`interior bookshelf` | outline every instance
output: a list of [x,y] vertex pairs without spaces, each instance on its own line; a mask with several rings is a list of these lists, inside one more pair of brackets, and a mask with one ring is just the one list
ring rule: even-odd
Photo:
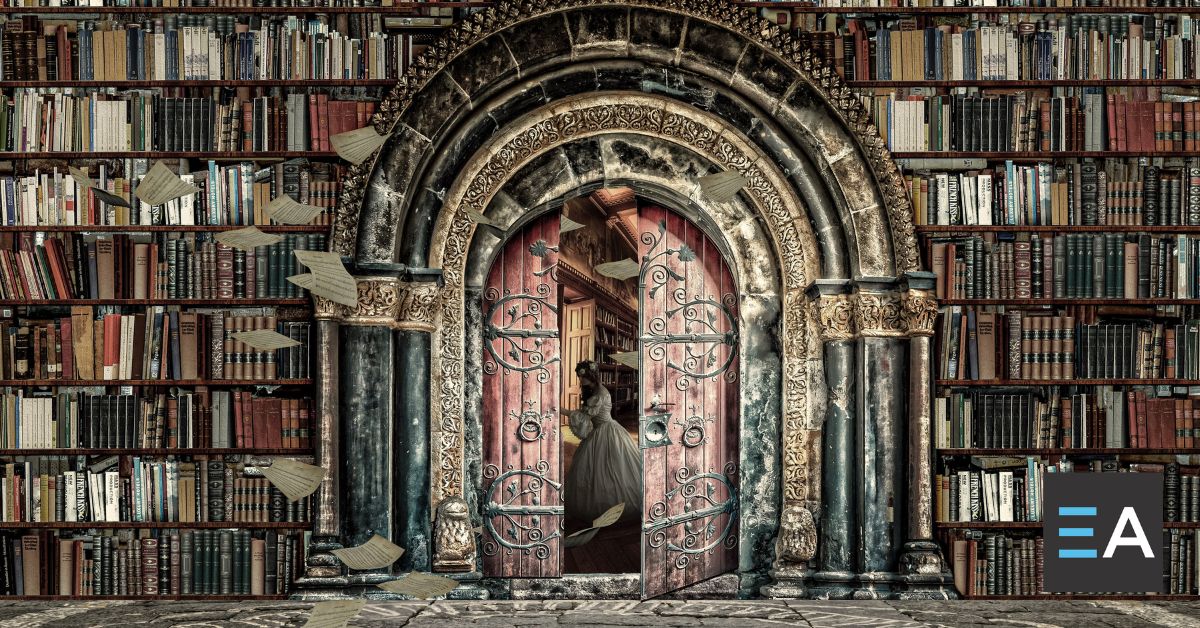
[[1172,559],[1164,590],[1177,599],[1196,599],[1200,529],[1200,424],[1200,239],[1200,133],[1192,6],[1088,6],[1079,1],[1068,6],[812,6],[819,3],[753,3],[764,17],[792,31],[831,63],[868,109],[905,177],[926,267],[937,273],[941,314],[934,341],[935,532],[963,596],[1002,599],[1117,597],[1045,594],[1041,588],[1041,480],[1046,470],[1160,472],[1165,475],[1164,550]]
[[614,408],[626,409],[636,407],[638,391],[638,375],[636,370],[614,360],[611,356],[615,353],[633,352],[638,350],[636,327],[636,320],[629,309],[598,303],[595,312],[595,336],[594,343],[601,381],[611,392]]

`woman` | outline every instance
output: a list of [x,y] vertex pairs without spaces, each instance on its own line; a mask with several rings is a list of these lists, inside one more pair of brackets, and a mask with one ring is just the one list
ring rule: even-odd
[[566,477],[565,488],[565,505],[567,518],[589,525],[591,521],[615,505],[624,503],[621,520],[640,518],[642,485],[641,454],[626,430],[611,417],[612,401],[609,391],[600,383],[597,365],[592,361],[581,361],[576,368],[584,399],[583,407],[569,414],[570,429],[581,439]]

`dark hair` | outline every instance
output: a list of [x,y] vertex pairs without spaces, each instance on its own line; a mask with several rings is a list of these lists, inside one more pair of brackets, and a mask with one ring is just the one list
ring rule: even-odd
[[591,360],[583,360],[578,362],[575,368],[576,374],[583,374],[598,380],[598,367],[596,362]]

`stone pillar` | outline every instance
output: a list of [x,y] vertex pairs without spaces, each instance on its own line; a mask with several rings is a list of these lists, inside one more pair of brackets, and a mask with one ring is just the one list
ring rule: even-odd
[[895,578],[896,564],[903,532],[900,517],[904,511],[903,462],[903,437],[906,355],[901,324],[899,296],[893,279],[863,279],[858,282],[854,309],[857,361],[857,408],[855,467],[858,493],[856,507],[859,517],[856,565],[859,583],[855,598],[876,598],[889,596]]
[[906,291],[901,294],[901,314],[909,342],[908,417],[907,436],[907,472],[910,491],[907,499],[906,540],[900,558],[900,568],[903,590],[897,595],[902,598],[941,599],[956,597],[952,575],[948,570],[940,548],[933,538],[933,449],[931,423],[932,390],[931,340],[937,315],[937,305],[933,295],[936,277],[930,272],[910,272],[905,277]]
[[325,476],[315,495],[313,531],[304,578],[328,578],[342,576],[341,563],[329,552],[340,547],[341,518],[340,514],[339,415],[339,330],[340,308],[335,303],[319,297],[314,297],[316,324],[311,350],[315,358],[314,370],[316,382],[315,417],[312,439],[315,444],[314,464],[325,468]]
[[408,268],[398,293],[400,302],[395,323],[397,353],[394,371],[398,374],[394,441],[395,457],[395,502],[396,506],[395,539],[407,551],[397,564],[402,571],[430,571],[432,554],[430,531],[431,520],[429,487],[430,467],[430,349],[440,285],[440,270]]
[[858,520],[854,505],[856,476],[854,379],[856,374],[853,320],[853,301],[847,282],[832,280],[817,280],[808,293],[816,302],[825,363],[826,409],[823,433],[822,478],[822,511],[818,552],[818,571],[814,575],[809,594],[818,597],[840,598],[852,595],[854,586]]

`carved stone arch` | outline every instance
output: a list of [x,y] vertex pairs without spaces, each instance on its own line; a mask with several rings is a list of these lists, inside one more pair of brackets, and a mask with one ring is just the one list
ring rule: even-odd
[[[906,496],[897,477],[906,439],[899,426],[908,401],[910,452],[927,447],[927,393],[900,379],[893,362],[907,360],[919,370],[929,348],[908,352],[898,337],[928,335],[927,278],[920,276],[910,208],[901,177],[859,101],[832,71],[784,33],[749,10],[722,0],[598,0],[500,3],[451,28],[389,95],[372,122],[389,139],[375,156],[350,170],[339,204],[331,245],[366,275],[386,267],[442,276],[419,326],[433,333],[424,340],[395,340],[409,365],[423,354],[430,371],[425,406],[410,392],[397,425],[429,425],[429,503],[377,524],[414,532],[441,501],[471,495],[465,479],[471,459],[465,435],[478,414],[468,359],[478,354],[469,294],[490,239],[466,213],[483,213],[507,228],[560,201],[567,191],[627,182],[648,195],[661,194],[670,206],[737,227],[722,237],[743,282],[763,287],[761,294],[762,327],[777,345],[779,361],[758,374],[767,407],[777,409],[778,448],[763,450],[765,469],[779,459],[780,481],[762,472],[748,490],[764,497],[744,536],[741,594],[757,589],[774,559],[775,595],[894,591],[863,574],[898,571],[897,542],[882,554],[864,551],[865,545],[893,533],[878,507],[898,494],[908,529],[897,537],[927,540],[928,493]],[[735,201],[717,206],[675,191],[648,168],[635,167],[638,155],[669,146],[696,163],[696,175],[736,169],[748,182]],[[884,453],[842,474],[822,469],[822,448],[836,464],[859,464],[864,441]],[[862,533],[838,509],[863,510],[879,521]],[[564,166],[560,180],[534,180],[522,172],[541,172],[556,159]],[[920,484],[929,464],[909,455],[910,481]],[[919,278],[901,306],[898,283],[904,275]],[[522,195],[515,181],[545,183],[536,192]],[[817,558],[819,588],[809,589],[810,567]],[[913,569],[941,573],[940,557]],[[394,329],[417,329],[400,310]],[[875,490],[862,495],[842,475]],[[882,399],[870,396],[873,386],[890,388]],[[816,520],[821,520],[822,555],[818,557]],[[871,357],[883,358],[881,370],[867,369]],[[822,435],[834,423],[841,426],[831,441]],[[760,238],[761,258],[750,254]],[[601,169],[593,169],[598,144]]]

